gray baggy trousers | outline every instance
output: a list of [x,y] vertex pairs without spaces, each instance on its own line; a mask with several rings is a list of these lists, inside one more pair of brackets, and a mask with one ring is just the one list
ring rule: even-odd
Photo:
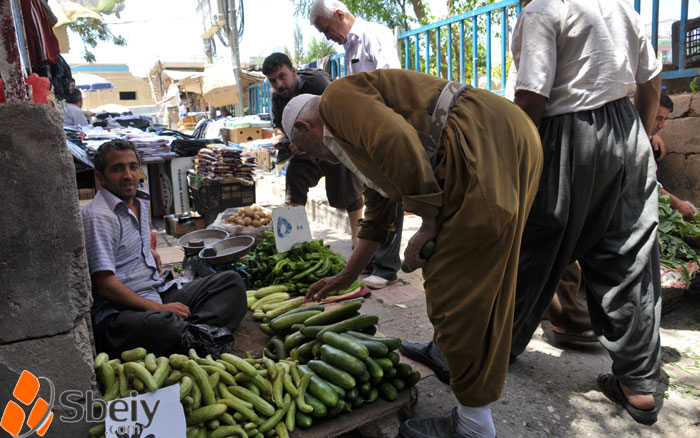
[[642,393],[654,393],[659,370],[659,327],[661,310],[659,254],[657,237],[658,215],[658,195],[652,150],[638,114],[631,102],[626,98],[611,102],[596,110],[565,114],[543,119],[540,128],[544,157],[544,165],[537,194],[524,231],[519,262],[511,357],[522,353],[546,311],[567,265],[576,260],[580,262],[591,320],[596,335],[613,360],[612,371],[627,387]]
[[181,290],[174,287],[161,293],[162,303],[181,302],[190,308],[190,317],[187,321],[171,311],[155,311],[123,310],[118,313],[108,316],[94,328],[94,333],[97,352],[106,351],[111,357],[119,357],[122,351],[142,346],[157,356],[165,356],[175,353],[187,353],[181,343],[182,336],[188,323],[225,327],[233,331],[239,324],[247,310],[245,286],[239,274],[233,271],[225,271],[185,284]]

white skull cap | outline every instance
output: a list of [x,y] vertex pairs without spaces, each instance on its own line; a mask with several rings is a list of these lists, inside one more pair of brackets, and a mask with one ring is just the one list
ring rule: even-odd
[[297,120],[299,115],[310,100],[311,99],[319,96],[311,94],[300,94],[289,101],[283,110],[282,121],[282,126],[287,137],[290,141],[293,137],[294,123]]

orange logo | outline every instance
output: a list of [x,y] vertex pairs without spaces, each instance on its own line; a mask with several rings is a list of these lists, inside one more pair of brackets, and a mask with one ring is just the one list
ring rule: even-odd
[[[55,393],[53,383],[48,379],[44,377],[37,377],[29,371],[24,370],[18,380],[13,392],[13,396],[22,404],[26,406],[30,406],[34,403],[26,423],[30,430],[25,433],[20,435],[20,433],[25,423],[26,414],[23,408],[13,400],[9,401],[4,410],[0,423],[0,427],[13,436],[17,438],[28,437],[34,433],[40,436],[44,436],[52,421],[53,417],[51,410],[53,406]],[[48,382],[50,390],[50,399],[48,403],[41,397],[37,398],[40,387],[39,379]]]

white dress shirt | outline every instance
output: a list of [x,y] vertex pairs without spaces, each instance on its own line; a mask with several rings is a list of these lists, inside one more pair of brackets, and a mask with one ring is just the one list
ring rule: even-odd
[[373,71],[377,69],[396,68],[401,68],[394,36],[391,30],[383,25],[366,21],[357,17],[350,30],[346,42],[343,46],[345,50],[345,58],[348,74]]
[[515,89],[530,91],[548,98],[544,115],[549,116],[597,109],[608,103],[634,94],[637,84],[644,84],[660,73],[662,65],[657,61],[653,48],[646,36],[644,26],[639,15],[626,0],[534,0],[524,8],[514,30],[512,46],[514,62],[518,71]]

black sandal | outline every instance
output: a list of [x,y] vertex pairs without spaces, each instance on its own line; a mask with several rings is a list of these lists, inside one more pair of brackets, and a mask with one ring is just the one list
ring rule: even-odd
[[651,425],[657,421],[658,414],[660,407],[656,400],[653,408],[649,410],[644,410],[636,408],[630,404],[628,400],[625,396],[619,384],[619,379],[612,374],[602,374],[597,377],[597,383],[601,391],[605,394],[607,398],[625,408],[632,418],[640,424]]

